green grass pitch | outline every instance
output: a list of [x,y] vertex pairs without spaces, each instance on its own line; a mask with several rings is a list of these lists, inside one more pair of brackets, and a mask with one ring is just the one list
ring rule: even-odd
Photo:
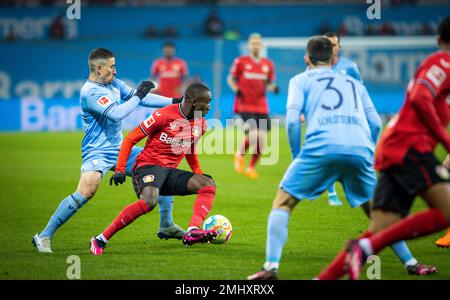
[[[254,181],[234,172],[232,155],[200,155],[202,170],[214,176],[218,186],[217,196],[211,214],[221,214],[229,218],[233,226],[233,235],[228,243],[222,245],[204,244],[185,247],[177,240],[159,240],[156,236],[159,218],[158,209],[142,217],[116,235],[107,247],[103,256],[95,257],[89,254],[88,240],[94,235],[102,231],[116,216],[123,207],[136,199],[129,179],[121,187],[111,187],[105,179],[94,198],[57,232],[52,242],[53,255],[40,254],[31,246],[31,239],[35,233],[43,228],[60,201],[75,190],[79,178],[81,133],[4,133],[0,135],[0,279],[66,279],[67,256],[78,255],[81,261],[81,279],[244,279],[248,275],[259,270],[264,260],[267,217],[279,182],[291,158],[285,132],[280,133],[280,160],[276,165],[259,167],[260,179]],[[290,220],[288,241],[284,251],[279,274],[281,279],[310,279],[316,275],[332,260],[347,238],[354,237],[367,227],[368,221],[360,209],[351,209],[346,202],[343,207],[329,207],[325,195],[313,202],[305,201],[297,206]],[[436,248],[433,243],[441,234],[435,235],[409,242],[410,248],[418,261],[438,266],[438,274],[423,279],[450,279],[449,250]],[[408,274],[390,249],[381,252],[381,279],[421,279]],[[194,196],[175,198],[174,220],[185,228],[191,215]],[[425,207],[421,201],[416,201],[414,211]],[[344,199],[342,189],[338,185],[338,194]],[[440,149],[437,156],[444,158],[444,152]]]

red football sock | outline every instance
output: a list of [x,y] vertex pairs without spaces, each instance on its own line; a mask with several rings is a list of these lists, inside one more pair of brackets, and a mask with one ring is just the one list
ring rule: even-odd
[[123,209],[112,223],[107,227],[103,233],[103,236],[108,240],[117,232],[133,222],[136,219],[140,216],[147,213],[151,211],[151,207],[143,200],[141,199],[127,206]]
[[239,154],[244,155],[247,151],[249,148],[250,142],[248,137],[246,137],[243,142],[240,150]]
[[189,223],[189,227],[195,227],[200,228],[201,224],[208,214],[212,207],[215,196],[216,190],[216,186],[208,186],[201,188],[198,192],[197,197],[194,204],[193,210],[193,214]]
[[369,239],[372,246],[373,254],[377,253],[387,246],[401,240],[408,240],[434,233],[447,228],[449,224],[446,218],[439,209],[434,208],[422,212],[416,213],[374,235]]
[[261,155],[262,151],[262,145],[261,145],[258,140],[256,150],[254,154],[252,154],[252,158],[250,164],[249,163],[249,168],[254,168]]
[[[337,280],[344,276],[345,274],[344,270],[345,260],[347,253],[345,250],[342,250],[333,261],[326,269],[322,271],[318,277],[319,280]],[[371,232],[365,231],[367,232],[362,233],[360,237],[361,238],[367,238],[373,235],[372,234]]]

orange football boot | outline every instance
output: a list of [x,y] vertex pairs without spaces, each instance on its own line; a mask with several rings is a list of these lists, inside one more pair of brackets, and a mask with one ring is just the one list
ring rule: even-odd
[[450,229],[449,229],[446,234],[446,235],[439,239],[435,242],[436,246],[444,248],[449,248],[450,246]]
[[238,173],[244,173],[245,169],[245,161],[243,155],[236,153],[234,159],[235,171]]
[[251,179],[256,179],[260,176],[259,175],[254,168],[249,168],[251,167],[247,168],[246,173],[245,171],[245,176],[249,177]]

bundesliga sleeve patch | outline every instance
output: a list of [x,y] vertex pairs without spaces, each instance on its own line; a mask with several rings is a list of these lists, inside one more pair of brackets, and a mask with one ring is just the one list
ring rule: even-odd
[[436,65],[432,65],[428,71],[425,76],[427,79],[431,81],[436,88],[439,88],[445,80],[447,76],[445,71],[443,69]]
[[153,115],[154,114],[150,115],[151,116],[147,118],[143,123],[144,124],[145,128],[149,128],[151,125],[155,123],[155,120]]
[[100,104],[103,107],[109,106],[108,105],[111,101],[105,96],[104,96],[102,97],[97,101],[99,105]]

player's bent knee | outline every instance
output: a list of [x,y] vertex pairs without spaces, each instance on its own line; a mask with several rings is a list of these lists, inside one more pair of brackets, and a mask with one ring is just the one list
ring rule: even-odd
[[141,199],[145,201],[150,208],[152,209],[156,206],[159,194],[159,190],[157,188],[149,186],[148,186],[144,188],[140,195]]
[[279,189],[275,198],[272,205],[272,209],[282,209],[291,212],[295,207],[297,205],[299,201],[297,200],[289,194],[282,189]]

